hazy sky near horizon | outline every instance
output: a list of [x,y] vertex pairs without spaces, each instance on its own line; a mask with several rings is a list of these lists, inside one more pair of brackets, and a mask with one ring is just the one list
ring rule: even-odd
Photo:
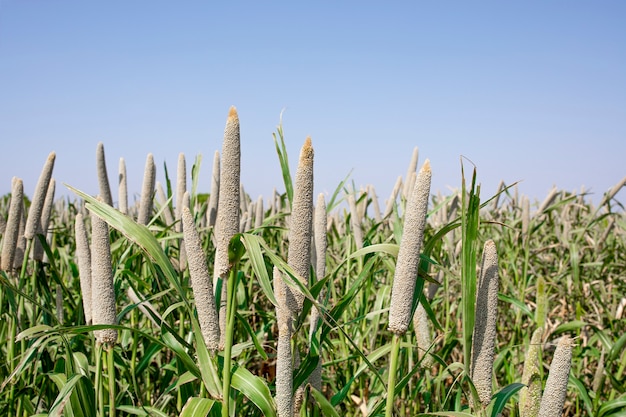
[[[310,134],[315,152],[315,191],[330,193],[347,175],[357,188],[373,184],[381,201],[386,200],[398,176],[405,174],[413,149],[418,146],[421,164],[429,157],[433,172],[433,192],[461,188],[461,155],[467,175],[475,164],[484,200],[493,194],[500,181],[510,184],[520,180],[518,191],[540,201],[553,186],[570,191],[589,190],[598,198],[626,175],[626,2],[569,0],[510,2],[493,1],[319,2],[273,2],[51,1],[0,0],[0,194],[9,193],[12,176],[23,178],[27,195],[31,197],[44,161],[51,150],[57,153],[54,175],[58,195],[73,195],[61,184],[66,183],[94,195],[98,192],[95,159],[97,143],[103,141],[113,195],[117,195],[118,159],[126,160],[131,193],[139,195],[147,153],[153,153],[158,171],[157,180],[164,182],[164,163],[174,182],[178,155],[185,153],[189,174],[197,154],[202,156],[198,192],[209,192],[213,153],[220,150],[229,106],[236,105],[241,123],[242,183],[252,198],[284,190],[272,135],[281,119],[293,172],[305,136]],[[626,201],[624,189],[617,198]]]

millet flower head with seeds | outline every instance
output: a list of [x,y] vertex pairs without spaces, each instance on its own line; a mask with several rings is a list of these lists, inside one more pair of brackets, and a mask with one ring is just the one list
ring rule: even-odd
[[230,109],[225,128],[222,149],[218,203],[215,231],[216,241],[216,247],[214,265],[214,284],[219,277],[224,280],[221,292],[221,300],[219,309],[220,343],[220,350],[224,345],[224,339],[226,332],[226,310],[227,288],[226,282],[231,268],[228,257],[228,246],[233,236],[239,232],[240,212],[240,164],[241,154],[239,120],[236,109],[233,105]]
[[222,148],[218,203],[216,223],[216,236],[217,240],[214,271],[215,276],[226,278],[230,270],[228,258],[228,247],[230,240],[239,230],[240,204],[240,161],[241,157],[239,120],[236,108],[232,106],[229,112],[225,129]]
[[83,214],[79,212],[76,216],[75,224],[76,253],[79,275],[85,321],[87,325],[92,324],[92,301],[91,256],[88,233],[85,226]]
[[177,173],[176,197],[175,214],[175,219],[179,222],[176,226],[176,230],[181,233],[182,229],[182,225],[180,222],[182,214],[182,209],[183,205],[182,203],[185,192],[187,192],[186,171],[186,160],[184,154],[180,153],[178,158]]
[[539,413],[539,417],[547,417],[562,416],[563,410],[567,393],[567,388],[572,358],[573,340],[568,336],[562,336],[559,341],[555,351],[542,397]]
[[291,345],[292,333],[292,314],[291,309],[288,305],[287,292],[288,286],[282,281],[282,274],[275,266],[273,269],[273,282],[274,290],[277,302],[276,309],[278,331],[276,365],[276,394],[275,399],[277,407],[277,415],[280,417],[293,417],[293,358]]
[[[93,213],[91,217],[92,227],[91,260],[92,282],[92,322],[94,325],[99,324],[105,324],[109,325],[116,324],[116,304],[114,288],[108,224],[102,219]],[[94,331],[97,342],[101,344],[113,345],[117,342],[118,334],[116,329],[102,329]]]
[[416,282],[425,227],[432,174],[429,160],[427,159],[420,170],[406,206],[403,230],[392,287],[392,291],[389,318],[389,330],[398,335],[405,334],[412,318],[411,313],[413,296]]
[[17,242],[15,250],[15,255],[13,263],[13,268],[18,269],[22,267],[27,245],[27,241],[24,235],[25,231],[26,219],[26,211],[23,200],[22,201],[21,218],[19,222],[19,228]]
[[[49,182],[41,214],[37,228],[45,237],[48,233],[48,227],[52,211],[56,186],[56,182],[54,178],[51,178]],[[44,257],[44,249],[39,239],[35,239],[32,254],[32,258],[39,261],[43,261]]]
[[[307,285],[310,273],[313,211],[313,163],[314,153],[311,143],[311,138],[307,137],[301,149],[294,189],[292,208],[290,219],[289,234],[288,263],[299,276],[303,285]],[[293,293],[296,305],[289,305],[296,315],[302,310],[304,295],[298,291]],[[291,302],[288,290],[288,301]]]
[[519,392],[519,413],[520,417],[537,417],[540,406],[542,393],[542,386],[540,369],[541,351],[541,344],[544,328],[539,326],[533,333],[526,354],[522,376],[521,383],[525,385]]
[[1,264],[0,269],[8,272],[12,270],[15,257],[19,234],[20,222],[23,216],[23,181],[15,176],[12,182],[12,191],[7,222],[2,241],[2,245]]
[[45,200],[51,178],[56,156],[56,152],[51,152],[48,157],[40,175],[32,200],[28,214],[27,220],[24,233],[25,238],[29,240],[33,239],[37,233],[42,233],[42,231],[38,230]]
[[383,219],[387,219],[392,213],[395,204],[397,199],[397,196],[402,186],[402,176],[398,176],[398,177],[393,188],[390,196],[386,203],[385,211],[383,215]]
[[210,193],[208,206],[207,209],[207,223],[209,227],[215,226],[216,219],[218,206],[219,189],[220,175],[220,156],[219,151],[215,151],[214,155],[212,172]]
[[347,198],[349,206],[350,214],[350,223],[352,230],[355,243],[357,249],[361,249],[363,246],[363,236],[361,228],[361,217],[360,217],[357,209],[355,195],[354,191],[347,194]]
[[430,331],[429,319],[426,311],[421,302],[417,307],[413,317],[413,324],[417,342],[418,353],[418,357],[421,361],[421,368],[430,368],[433,362],[433,358],[430,354],[426,354],[431,347],[432,341]]
[[418,147],[414,147],[412,155],[407,171],[405,178],[405,181],[402,192],[404,197],[407,199],[410,191],[410,179],[412,175],[416,172],[419,156],[419,152]]
[[499,277],[498,272],[498,259],[494,240],[488,240],[484,245],[481,268],[476,299],[476,316],[472,341],[472,354],[471,377],[482,405],[486,407],[490,403],[492,395],[492,384],[493,364],[495,353],[497,310]]
[[[184,153],[180,153],[178,158],[177,173],[176,198],[175,213],[176,229],[177,233],[182,231],[182,221],[181,221],[183,205],[183,200],[187,191],[187,178],[186,161]],[[187,266],[187,258],[184,240],[179,240],[179,270],[184,270]]]
[[112,196],[109,183],[107,170],[105,158],[104,146],[102,142],[97,143],[96,161],[98,181],[99,185],[99,191],[105,203],[112,206],[113,204]]
[[126,214],[128,213],[128,202],[127,181],[126,166],[124,158],[120,158],[119,162],[118,193],[118,208],[121,213]]
[[150,222],[152,214],[153,204],[153,196],[155,188],[156,176],[156,167],[154,161],[153,154],[149,153],[146,159],[142,189],[138,217],[137,221],[139,224],[146,225]]
[[191,280],[192,287],[198,315],[198,319],[203,336],[208,349],[215,352],[218,349],[220,340],[220,332],[219,323],[212,283],[209,273],[205,255],[202,248],[202,243],[194,222],[193,216],[187,207],[182,207],[182,229],[187,250],[187,259]]
[[[318,281],[324,278],[326,269],[327,237],[326,231],[327,225],[327,212],[324,194],[320,193],[318,196],[316,206],[314,212],[314,225],[313,229],[314,243],[315,265],[315,274]],[[321,374],[322,368],[322,361],[320,357],[317,367],[311,374],[309,378],[310,384],[321,392],[322,386]],[[309,341],[312,341],[319,324],[320,312],[316,307],[312,307],[310,315],[310,322]],[[320,303],[324,296],[324,290],[317,296]]]

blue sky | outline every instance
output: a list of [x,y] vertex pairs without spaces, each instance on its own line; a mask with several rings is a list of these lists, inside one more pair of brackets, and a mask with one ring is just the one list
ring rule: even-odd
[[[236,105],[241,120],[242,182],[252,198],[284,190],[272,136],[281,114],[293,170],[304,138],[310,134],[315,152],[315,191],[330,193],[349,173],[356,186],[374,185],[382,202],[387,198],[398,176],[405,174],[414,146],[419,148],[420,164],[429,157],[433,172],[433,191],[461,187],[461,155],[475,163],[484,199],[492,195],[500,181],[519,182],[519,192],[541,200],[553,186],[570,191],[589,189],[598,197],[626,175],[626,4],[622,1],[540,1],[282,2],[46,1],[0,0],[0,194],[9,193],[12,176],[23,178],[27,195],[31,195],[46,157],[52,150],[57,153],[54,175],[59,195],[73,195],[60,184],[66,183],[93,194],[97,193],[95,154],[97,143],[103,141],[114,195],[119,157],[126,160],[131,191],[139,193],[147,153],[153,153],[158,170],[157,179],[163,183],[163,163],[174,177],[179,152],[185,153],[189,170],[197,154],[203,156],[198,191],[209,192],[213,153],[220,148],[229,106]],[[623,202],[626,190],[617,195]]]

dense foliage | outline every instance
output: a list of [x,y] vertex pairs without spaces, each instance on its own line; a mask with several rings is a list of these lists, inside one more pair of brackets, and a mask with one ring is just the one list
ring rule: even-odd
[[[293,340],[300,356],[294,365],[294,388],[306,386],[302,415],[383,416],[387,396],[393,393],[394,416],[414,416],[420,413],[455,411],[459,413],[518,415],[518,392],[533,333],[538,327],[544,330],[539,343],[541,381],[545,384],[556,344],[562,335],[572,336],[574,344],[564,415],[616,416],[626,414],[626,278],[626,219],[623,206],[609,192],[598,206],[587,196],[556,190],[544,202],[529,202],[512,187],[502,187],[498,195],[483,199],[476,184],[463,178],[460,192],[431,197],[417,284],[418,298],[426,313],[430,343],[427,347],[411,327],[401,342],[394,388],[387,387],[392,335],[387,329],[390,294],[406,204],[406,192],[387,202],[388,211],[380,210],[374,189],[358,190],[344,182],[326,200],[328,209],[326,272],[318,281],[313,270],[304,307],[295,324]],[[133,222],[133,211],[128,215],[77,191],[75,200],[59,200],[53,205],[48,235],[37,236],[45,251],[43,260],[26,259],[21,267],[0,272],[0,415],[96,416],[100,413],[138,416],[220,415],[223,405],[223,353],[207,351],[198,325],[188,269],[181,255],[182,233],[170,219],[177,199],[168,185],[165,202],[158,198],[148,227]],[[231,260],[234,266],[232,329],[230,415],[274,415],[277,328],[272,276],[274,266],[282,272],[291,287],[299,288],[287,263],[291,178],[283,147],[277,142],[287,192],[262,201],[242,195],[241,233],[231,241]],[[500,260],[496,352],[493,368],[494,399],[490,410],[471,409],[471,384],[467,376],[467,334],[464,329],[463,283],[479,265],[483,243],[493,239]],[[111,346],[97,344],[93,332],[106,326],[88,325],[85,320],[76,251],[75,222],[77,213],[102,216],[109,226],[119,342]],[[207,222],[208,196],[192,193],[189,199],[210,269],[215,255],[214,227]],[[309,315],[318,296],[323,313],[320,327],[309,342]],[[319,359],[322,365],[321,392],[306,384]],[[10,198],[3,198],[0,213],[6,220]],[[356,199],[352,210],[344,203],[349,194]],[[218,299],[222,280],[215,280]],[[475,219],[475,228],[463,222]],[[200,175],[196,165],[191,176]]]

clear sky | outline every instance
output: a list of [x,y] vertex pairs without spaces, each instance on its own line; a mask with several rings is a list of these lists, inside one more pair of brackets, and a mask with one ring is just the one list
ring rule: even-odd
[[[398,176],[405,174],[414,147],[419,147],[420,164],[429,157],[433,172],[433,191],[461,188],[461,155],[475,163],[484,200],[492,195],[501,179],[509,184],[520,180],[519,192],[541,201],[553,185],[569,191],[590,190],[598,197],[626,176],[626,11],[625,1],[416,1],[396,2],[344,1],[290,2],[130,1],[0,0],[0,195],[10,191],[11,177],[20,176],[30,197],[48,153],[57,151],[54,174],[58,195],[71,195],[62,182],[96,195],[97,183],[95,158],[97,143],[103,141],[113,194],[117,195],[117,170],[120,156],[126,160],[131,191],[139,193],[147,154],[153,152],[158,169],[157,180],[164,182],[163,163],[174,178],[178,155],[185,153],[189,171],[197,154],[203,156],[198,191],[209,192],[213,153],[220,149],[229,106],[236,105],[241,122],[242,182],[252,198],[284,190],[272,135],[282,115],[286,141],[294,171],[299,149],[308,134],[315,150],[315,192],[331,192],[349,174],[357,188],[373,184],[383,204]],[[626,200],[624,189],[617,198]]]

